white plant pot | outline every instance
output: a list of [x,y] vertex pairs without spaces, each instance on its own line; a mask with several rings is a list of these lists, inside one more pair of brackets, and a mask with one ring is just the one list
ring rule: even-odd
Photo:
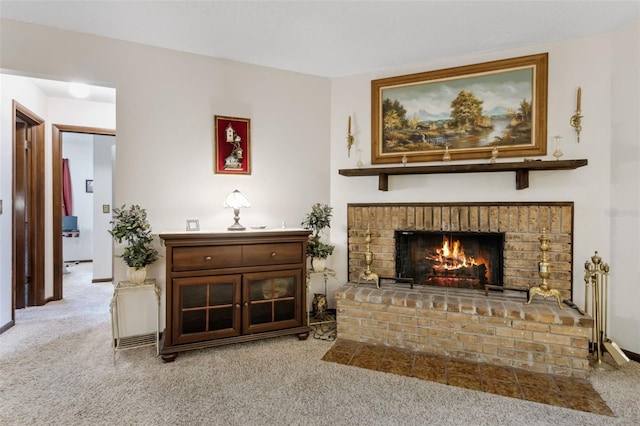
[[139,284],[144,283],[146,279],[147,271],[146,266],[141,268],[129,267],[127,273],[129,282],[133,284]]
[[311,261],[311,265],[313,270],[316,272],[320,272],[324,271],[326,264],[326,259],[317,257],[313,257]]

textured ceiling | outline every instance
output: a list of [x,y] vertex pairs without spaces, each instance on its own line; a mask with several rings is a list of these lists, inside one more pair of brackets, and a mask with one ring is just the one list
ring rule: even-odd
[[519,47],[615,30],[640,20],[640,3],[635,1],[298,1],[9,1],[1,0],[0,17],[204,55],[327,77],[337,77],[414,64],[437,59]]

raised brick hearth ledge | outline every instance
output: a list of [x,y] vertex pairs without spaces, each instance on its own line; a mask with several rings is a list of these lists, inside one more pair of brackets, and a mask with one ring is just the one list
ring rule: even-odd
[[559,309],[555,298],[545,299],[537,295],[529,305],[524,304],[525,293],[504,294],[491,292],[487,297],[482,291],[421,286],[410,290],[407,285],[387,284],[379,289],[369,283],[359,286],[349,283],[336,290],[338,335],[343,339],[408,349],[433,354],[544,373],[581,378],[587,378],[589,371],[589,341],[594,319],[571,308]]

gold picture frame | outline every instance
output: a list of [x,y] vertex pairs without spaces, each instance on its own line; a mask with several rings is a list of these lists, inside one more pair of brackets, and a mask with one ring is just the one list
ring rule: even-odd
[[497,147],[499,157],[538,156],[547,154],[547,113],[548,53],[533,55],[407,75],[373,80],[371,84],[372,102],[372,143],[371,164],[441,161],[446,152],[452,160],[491,158],[492,150]]

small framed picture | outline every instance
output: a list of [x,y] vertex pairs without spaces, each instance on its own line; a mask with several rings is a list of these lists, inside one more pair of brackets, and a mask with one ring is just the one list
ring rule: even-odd
[[251,175],[251,160],[250,149],[251,143],[250,122],[250,118],[243,118],[220,116],[217,115],[213,117],[215,122],[214,129],[214,170],[216,174],[240,174]]
[[199,231],[200,229],[199,224],[199,220],[195,219],[197,220],[187,220],[186,223],[186,230],[189,231]]
[[86,193],[93,193],[93,180],[87,180],[85,181]]

